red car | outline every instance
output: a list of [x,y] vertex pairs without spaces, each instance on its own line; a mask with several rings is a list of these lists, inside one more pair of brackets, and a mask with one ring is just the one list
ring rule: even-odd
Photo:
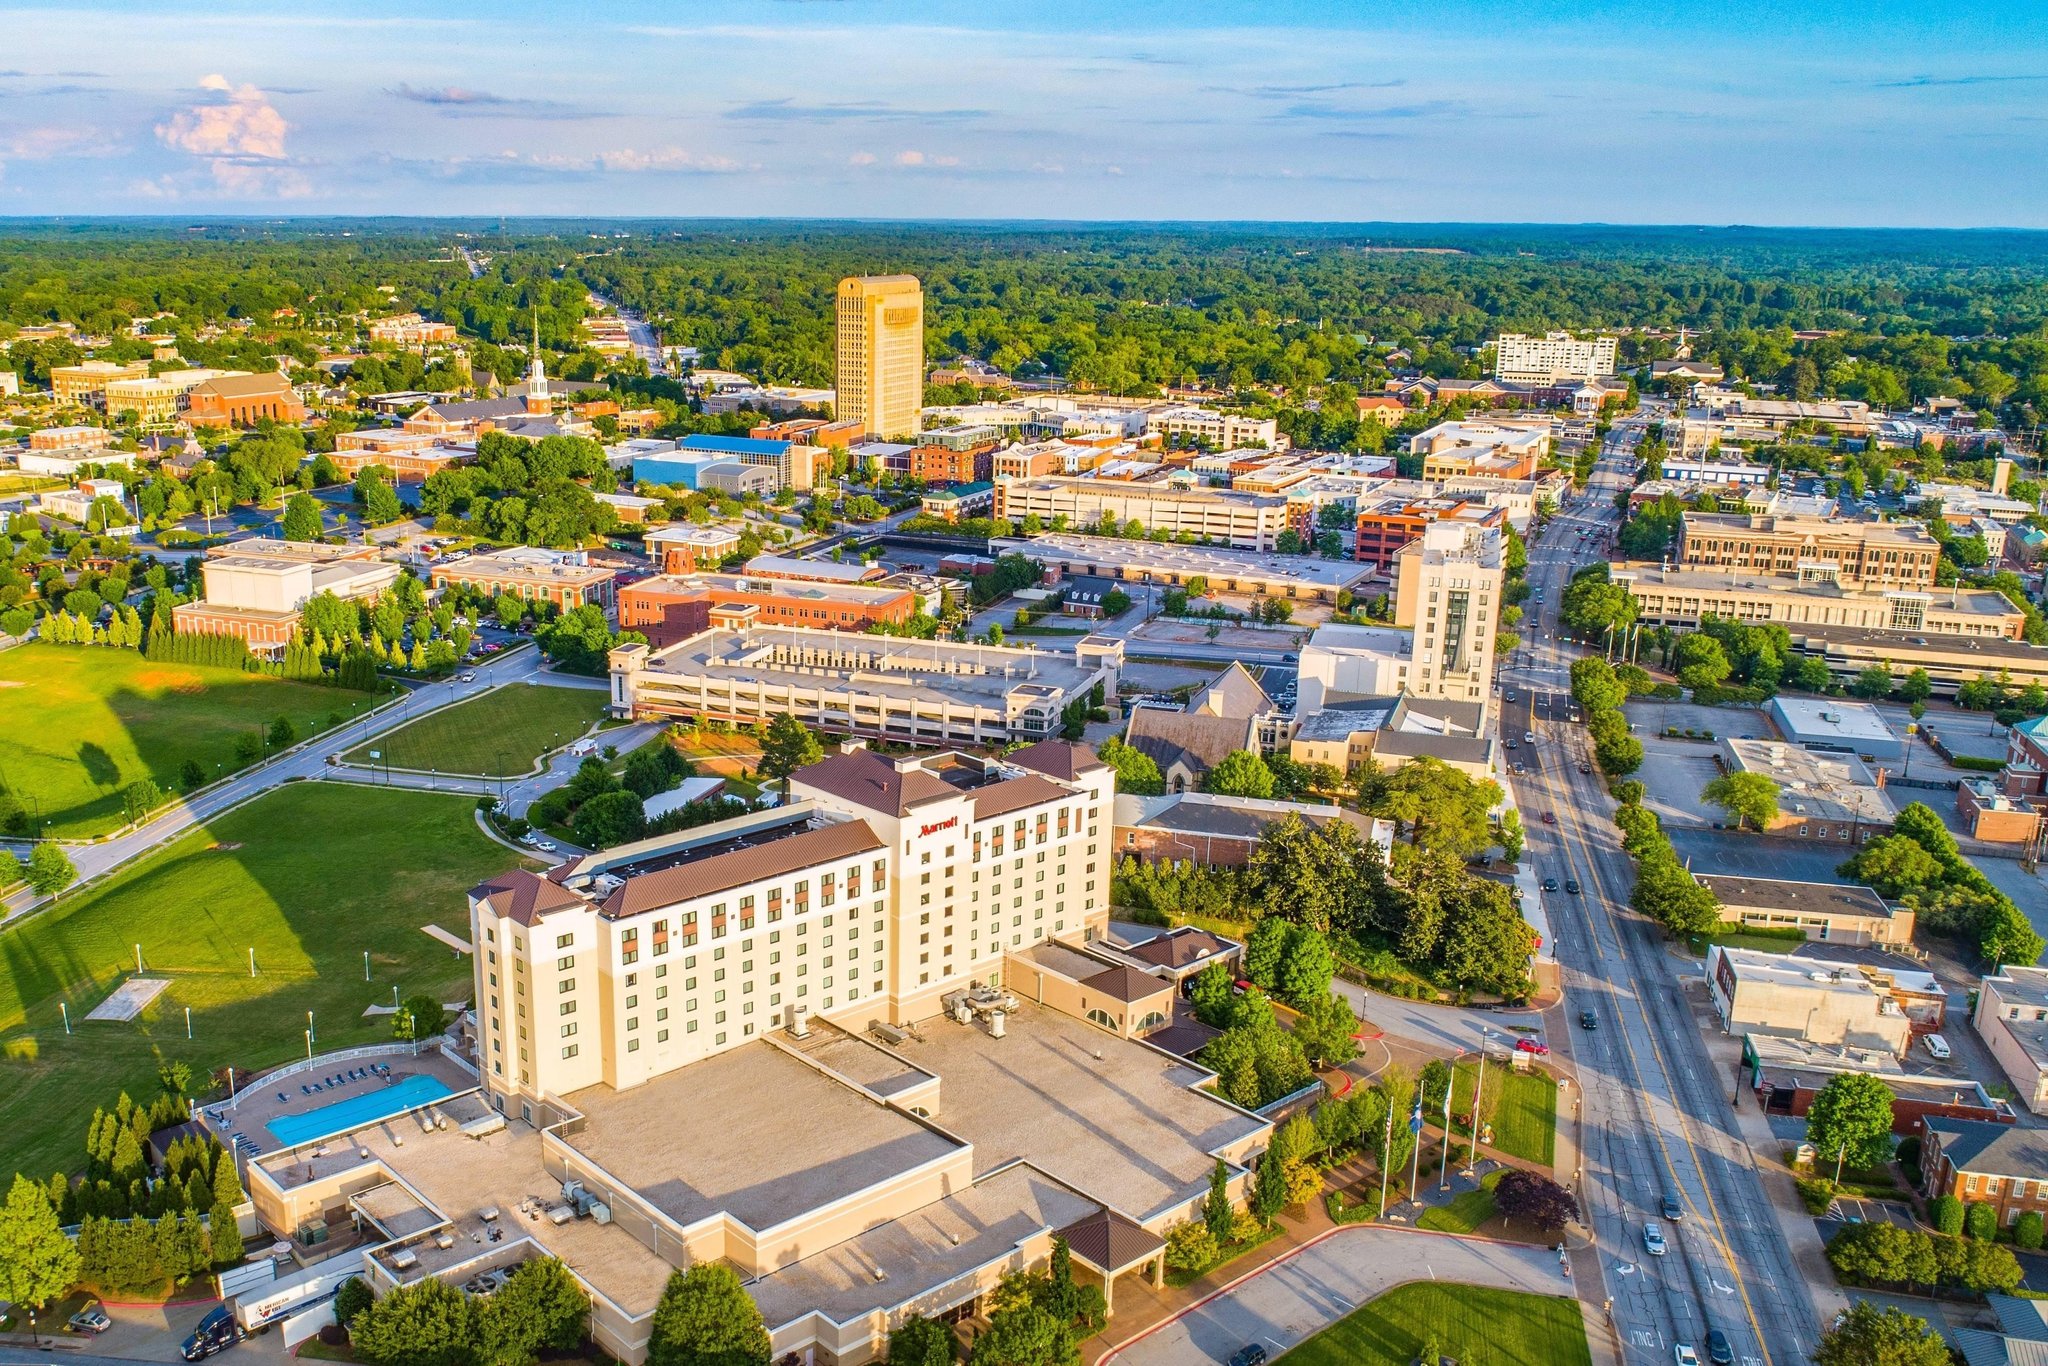
[[1556,825],[1554,813],[1549,811],[1545,811],[1542,816],[1543,823],[1547,825]]
[[1516,1040],[1514,1046],[1515,1050],[1540,1056],[1548,1054],[1549,1050],[1547,1045],[1537,1040],[1529,1038],[1521,1038]]

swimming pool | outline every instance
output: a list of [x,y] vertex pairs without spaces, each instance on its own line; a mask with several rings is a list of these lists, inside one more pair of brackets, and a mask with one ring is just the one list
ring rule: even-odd
[[380,1086],[311,1110],[278,1116],[264,1125],[282,1146],[288,1147],[371,1124],[398,1113],[453,1094],[445,1084],[431,1076],[415,1073],[387,1086]]

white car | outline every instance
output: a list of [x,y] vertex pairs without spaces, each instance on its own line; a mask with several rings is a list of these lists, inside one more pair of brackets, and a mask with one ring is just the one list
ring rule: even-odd
[[551,841],[545,839],[541,839],[536,841],[533,847],[542,852],[551,853],[557,852],[557,846]]
[[1642,1236],[1647,1255],[1662,1257],[1667,1254],[1667,1246],[1660,1223],[1654,1219],[1645,1222]]
[[1700,1366],[1700,1361],[1696,1351],[1689,1343],[1677,1343],[1674,1348],[1675,1366]]
[[1951,1047],[1945,1038],[1939,1033],[1932,1033],[1924,1037],[1923,1044],[1927,1052],[1937,1060],[1948,1060],[1952,1054]]

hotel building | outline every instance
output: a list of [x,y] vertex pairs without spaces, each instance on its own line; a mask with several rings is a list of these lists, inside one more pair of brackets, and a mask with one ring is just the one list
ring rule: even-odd
[[1131,482],[1098,478],[1049,477],[1002,482],[997,487],[996,517],[1016,523],[1033,514],[1049,525],[1058,517],[1077,527],[1093,527],[1109,517],[1120,526],[1134,520],[1146,529],[1260,551],[1273,551],[1281,532],[1288,529],[1288,498],[1283,495],[1254,494],[1225,489],[1186,487],[1159,482]]
[[922,290],[915,275],[848,277],[839,282],[836,305],[836,350],[835,411],[839,419],[859,422],[864,434],[891,441],[918,433],[923,399],[924,359]]
[[1567,332],[1549,332],[1540,338],[1523,334],[1501,334],[1496,341],[1495,378],[1506,384],[1553,386],[1569,382],[1596,380],[1616,373],[1618,342],[1614,337],[1600,336],[1590,340],[1579,340]]

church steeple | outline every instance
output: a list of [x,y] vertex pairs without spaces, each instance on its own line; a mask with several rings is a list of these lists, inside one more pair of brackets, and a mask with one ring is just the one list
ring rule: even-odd
[[525,404],[527,412],[532,415],[547,415],[553,412],[540,348],[537,305],[533,315],[533,341]]

